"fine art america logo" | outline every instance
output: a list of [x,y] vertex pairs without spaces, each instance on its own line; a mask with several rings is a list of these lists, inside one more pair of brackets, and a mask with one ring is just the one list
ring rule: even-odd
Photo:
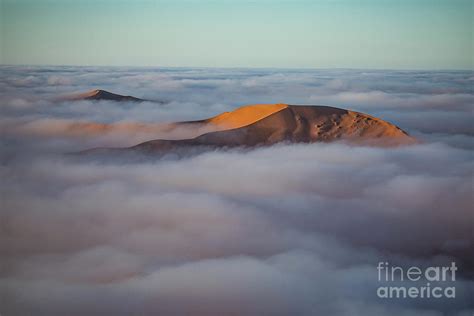
[[378,281],[385,284],[377,288],[377,296],[381,298],[455,298],[455,287],[452,283],[455,281],[457,268],[455,262],[452,262],[450,266],[432,266],[424,268],[413,266],[406,268],[391,265],[387,262],[379,262],[377,267],[378,275]]

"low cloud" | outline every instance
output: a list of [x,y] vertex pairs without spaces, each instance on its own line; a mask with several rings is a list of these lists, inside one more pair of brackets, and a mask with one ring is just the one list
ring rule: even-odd
[[[0,311],[4,315],[131,315],[242,315],[471,315],[474,306],[470,297],[474,290],[472,218],[472,134],[461,116],[468,117],[468,103],[472,96],[464,85],[472,73],[315,71],[162,69],[5,68],[0,83],[7,87],[1,109],[4,135],[0,189],[2,197],[0,296],[4,299]],[[348,102],[395,119],[402,128],[407,127],[423,140],[422,144],[388,149],[331,144],[284,144],[249,151],[219,150],[179,159],[146,157],[138,161],[97,158],[73,159],[62,154],[73,149],[83,149],[98,142],[127,145],[156,133],[165,138],[173,135],[160,129],[162,122],[201,118],[234,108],[234,102],[255,103],[281,97],[286,90],[288,103],[312,103],[316,91],[332,102]],[[405,267],[414,266],[448,265],[453,260],[458,266],[456,299],[425,300],[421,299],[385,300],[377,297],[377,263],[382,260]],[[94,102],[50,102],[56,92],[88,90],[92,85],[141,97],[167,97],[169,104]],[[42,78],[29,90],[13,82],[24,75]],[[53,76],[72,78],[53,87],[47,80]],[[418,96],[406,82],[407,77],[420,83]],[[406,93],[407,105],[396,107]]]

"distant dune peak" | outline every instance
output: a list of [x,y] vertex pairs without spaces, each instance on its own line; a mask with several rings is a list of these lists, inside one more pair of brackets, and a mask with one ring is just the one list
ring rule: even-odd
[[98,100],[121,101],[129,101],[140,102],[145,100],[135,97],[127,95],[122,95],[113,93],[105,90],[99,89],[95,89],[84,93],[75,94],[65,98],[69,100]]
[[116,95],[116,94],[111,93],[107,91],[99,89],[95,89],[85,93],[86,96],[89,97],[96,97],[110,95]]

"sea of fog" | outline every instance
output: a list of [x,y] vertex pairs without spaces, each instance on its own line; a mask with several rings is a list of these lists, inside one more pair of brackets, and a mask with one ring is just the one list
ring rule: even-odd
[[[0,66],[1,193],[0,234],[0,315],[349,315],[472,315],[474,308],[473,114],[474,94],[474,72],[462,71],[312,70],[161,68],[54,67]],[[159,123],[203,119],[245,104],[274,103],[328,105],[364,112],[394,123],[422,141],[418,145],[393,148],[355,147],[342,144],[284,144],[252,150],[219,150],[179,159],[151,157],[137,161],[101,158],[72,159],[67,153],[99,146],[130,146],[143,141],[171,136],[153,126]],[[380,282],[377,267],[381,261],[405,269],[456,265],[455,298],[380,298],[376,289],[387,284]],[[61,96],[98,89],[150,100],[145,102],[61,101]],[[391,282],[403,286],[426,286],[426,280]]]

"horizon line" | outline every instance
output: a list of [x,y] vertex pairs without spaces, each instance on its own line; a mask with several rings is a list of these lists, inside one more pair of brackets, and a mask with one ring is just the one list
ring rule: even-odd
[[380,68],[376,67],[372,68],[350,67],[272,67],[239,66],[170,66],[148,65],[89,65],[67,64],[6,64],[0,63],[0,67],[89,67],[106,68],[104,67],[113,68],[151,68],[174,69],[249,69],[272,70],[360,70],[383,71],[474,71],[474,64],[472,68],[399,68]]

